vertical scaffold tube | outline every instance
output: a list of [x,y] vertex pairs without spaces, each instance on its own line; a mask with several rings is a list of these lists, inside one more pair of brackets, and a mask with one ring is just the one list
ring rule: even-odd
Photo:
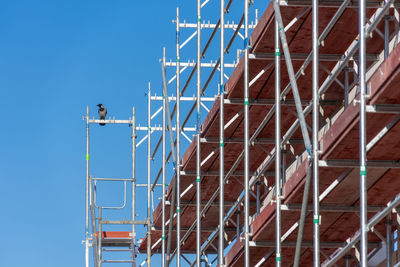
[[386,221],[386,265],[387,267],[391,267],[392,265],[392,253],[394,250],[393,251],[392,240],[392,234],[391,225],[392,227],[391,215],[388,215]]
[[98,228],[99,226],[98,235],[98,243],[97,250],[98,248],[97,255],[98,256],[97,263],[98,263],[97,267],[101,267],[102,265],[102,230],[102,223],[100,223],[102,220],[102,209],[100,206],[99,210],[98,221],[99,221]]
[[197,223],[196,232],[196,258],[197,266],[201,266],[201,218],[200,214],[201,206],[201,168],[200,164],[201,158],[200,159],[201,151],[200,143],[201,125],[201,1],[197,0],[197,88],[196,109],[197,107],[196,126],[196,175],[196,225]]
[[[162,267],[165,267],[165,262],[166,258],[165,255],[166,251],[165,246],[165,237],[166,239],[165,230],[165,222],[166,224],[165,217],[165,200],[166,194],[165,196],[166,190],[166,97],[169,97],[165,95],[163,91],[162,96],[163,94],[163,99],[162,103],[163,107],[162,116],[163,116],[162,121]],[[163,50],[163,64],[165,64],[165,47]]]
[[86,124],[86,189],[85,208],[85,267],[89,267],[89,108],[87,105]]
[[225,7],[225,1],[221,0],[220,3],[220,61],[220,81],[219,90],[220,104],[219,137],[220,148],[219,169],[219,184],[220,188],[219,197],[219,225],[220,229],[219,234],[219,266],[224,266],[224,97],[225,93],[224,78],[224,41]]
[[389,24],[389,11],[386,16],[384,18],[384,59],[387,59],[389,55],[389,44],[390,34],[389,29],[390,31]]
[[280,58],[279,29],[279,25],[275,17],[275,36],[274,40],[275,44],[275,104],[276,108],[275,113],[275,184],[276,206],[276,238],[275,236],[276,244],[276,266],[279,267],[281,266],[281,197],[281,156],[281,121],[280,80]]
[[148,139],[147,146],[147,200],[147,266],[151,266],[151,85],[149,81],[148,86],[148,125],[147,136],[148,134],[147,141]]
[[245,219],[244,217],[245,225],[245,267],[249,267],[250,259],[249,234],[249,76],[249,62],[248,58],[249,52],[248,14],[249,0],[244,0],[244,39],[245,37],[244,46],[244,109],[244,171],[245,197]]
[[319,144],[318,140],[319,124],[319,92],[318,94],[319,86],[319,46],[318,35],[319,37],[318,28],[318,0],[312,0],[312,38],[313,60],[312,67],[313,71],[312,75],[313,97],[313,110],[312,121],[313,125],[312,129],[313,165],[313,231],[314,229],[313,241],[314,251],[313,249],[314,257],[314,267],[320,267],[320,240],[319,227],[320,223],[319,206]]
[[365,75],[366,73],[366,44],[365,21],[365,0],[359,0],[359,34],[360,38],[359,55],[359,73],[360,95],[360,126],[359,124],[360,146],[360,217],[361,239],[360,245],[361,259],[361,267],[367,267],[367,252],[368,254],[367,237],[368,232],[367,223],[367,186],[366,182],[367,178],[366,153],[366,79]]
[[[135,169],[136,147],[136,126],[135,113],[135,109],[133,106],[132,113],[132,165],[132,219],[133,223],[135,220],[136,215],[136,206],[135,202],[136,192],[136,180]],[[135,227],[135,223],[134,223],[132,225],[132,240],[131,247],[132,251],[131,256],[132,254],[132,267],[136,267],[136,255],[135,250],[136,246],[135,242],[136,234]]]
[[[161,69],[163,85],[163,92],[165,103],[165,109],[167,121],[170,143],[172,160],[174,166],[174,170],[176,170],[177,162],[175,151],[175,147],[173,133],[173,128],[170,108],[169,103],[166,75],[165,62],[166,58],[165,53],[165,49],[164,47],[163,60],[161,65]],[[166,266],[169,266],[171,260],[170,256],[171,244],[172,234],[173,222],[175,211],[176,190],[177,186],[176,180],[174,180],[172,186],[171,201],[169,218],[168,233],[168,238],[166,252]]]
[[177,159],[176,172],[176,181],[177,185],[176,189],[177,207],[177,222],[176,226],[177,238],[177,262],[176,266],[180,267],[181,263],[181,235],[180,231],[181,227],[181,218],[180,214],[181,210],[180,203],[180,170],[181,166],[180,151],[180,37],[179,14],[179,8],[177,8],[176,25],[176,62],[177,60],[176,69],[176,128],[176,155]]

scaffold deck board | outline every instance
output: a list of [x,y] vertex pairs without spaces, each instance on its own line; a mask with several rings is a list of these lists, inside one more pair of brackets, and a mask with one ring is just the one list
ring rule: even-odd
[[130,247],[132,243],[132,238],[131,236],[132,232],[126,231],[103,231],[102,234],[102,245],[105,247]]

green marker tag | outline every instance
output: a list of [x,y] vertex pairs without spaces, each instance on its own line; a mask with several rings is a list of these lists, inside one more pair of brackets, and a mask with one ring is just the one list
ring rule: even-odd
[[276,48],[275,51],[275,56],[280,56],[281,55],[280,50],[280,48]]
[[276,260],[277,262],[281,262],[281,255],[282,254],[278,253],[276,255]]
[[89,160],[89,154],[86,154],[86,160]]
[[320,224],[320,215],[316,214],[315,214],[313,218],[314,225],[315,224]]
[[198,22],[202,21],[201,20],[201,16],[198,16],[197,19]]
[[249,105],[249,98],[247,97],[245,98],[244,99],[244,105]]
[[224,147],[224,141],[222,140],[220,140],[220,147]]
[[365,175],[363,176],[367,175],[367,171],[366,166],[361,166],[360,171],[360,175]]
[[200,182],[201,180],[200,176],[197,176],[196,182]]
[[177,213],[180,213],[180,207],[177,207]]
[[176,57],[177,62],[180,62],[180,57]]

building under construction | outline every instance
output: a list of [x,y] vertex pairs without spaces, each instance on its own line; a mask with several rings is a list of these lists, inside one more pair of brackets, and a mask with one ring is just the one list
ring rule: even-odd
[[[220,0],[218,17],[211,18],[213,23],[202,21],[202,12],[209,4],[210,0],[197,1],[197,20],[192,23],[181,20],[178,6],[174,22],[176,26],[176,50],[173,54],[174,61],[167,59],[165,49],[161,64],[162,89],[153,94],[149,83],[147,118],[135,118],[135,110],[128,120],[109,118],[100,120],[86,116],[87,145],[86,200],[86,267],[114,263],[137,266],[322,266],[400,266],[400,255],[398,251],[398,231],[400,224],[400,91],[399,1],[395,0],[281,0],[271,1],[265,10],[255,10],[253,1]],[[127,124],[131,126],[132,148],[132,178],[107,178],[91,177],[89,170],[89,125],[100,122],[110,124]],[[117,207],[103,207],[96,204],[96,184],[105,181],[124,183],[124,205]],[[135,173],[135,158],[147,156],[147,183],[138,184]],[[104,209],[128,209],[131,213],[131,219],[109,220],[102,217]],[[183,59],[180,51],[187,43],[196,41],[190,59]],[[241,11],[236,23],[227,21],[228,12],[235,4]],[[104,259],[104,252],[127,252],[127,259]],[[134,199],[139,185],[147,189],[147,202]],[[147,217],[140,220],[136,215],[137,205],[146,206]],[[139,155],[135,148],[147,142],[147,154]],[[137,225],[146,225],[145,236],[137,236]],[[195,31],[186,39],[180,40],[181,32],[189,30]],[[119,231],[105,230],[106,225],[114,225]],[[208,61],[210,50],[219,57]],[[137,125],[139,120],[146,121],[145,126]],[[188,95],[191,87],[196,95]],[[160,124],[154,123],[157,115],[160,120]],[[236,39],[242,39],[238,48]],[[237,60],[228,62],[234,56]]]

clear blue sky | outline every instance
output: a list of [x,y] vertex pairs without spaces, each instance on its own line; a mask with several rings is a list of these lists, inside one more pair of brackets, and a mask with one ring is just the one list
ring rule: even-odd
[[[88,104],[92,115],[96,115],[96,104],[103,103],[109,110],[109,115],[126,120],[131,114],[132,105],[136,106],[138,123],[146,124],[146,89],[148,81],[152,81],[159,95],[161,81],[159,60],[164,45],[170,51],[168,58],[174,58],[175,26],[170,22],[174,18],[178,1],[78,0],[3,0],[0,5],[0,106],[1,110],[0,143],[0,231],[0,266],[38,266],[43,267],[84,266],[84,246],[80,243],[84,238],[85,143],[85,125],[82,119]],[[130,130],[124,126],[107,127],[93,127],[91,145],[92,174],[98,177],[130,177]],[[136,163],[140,166],[137,176],[145,182],[145,143],[138,151],[141,155]],[[119,187],[110,186],[104,189],[111,200],[110,204],[120,203]],[[188,22],[195,22],[195,0],[183,13]],[[182,54],[188,59],[195,59],[194,49]],[[207,95],[216,95],[217,89],[215,82]],[[216,15],[204,18],[216,23]],[[219,1],[211,1],[210,6],[219,6]],[[218,14],[218,8],[210,11],[210,15]],[[189,36],[192,32],[185,32],[182,38]],[[236,50],[231,53],[232,61],[236,54]],[[267,3],[261,3],[264,9]]]

